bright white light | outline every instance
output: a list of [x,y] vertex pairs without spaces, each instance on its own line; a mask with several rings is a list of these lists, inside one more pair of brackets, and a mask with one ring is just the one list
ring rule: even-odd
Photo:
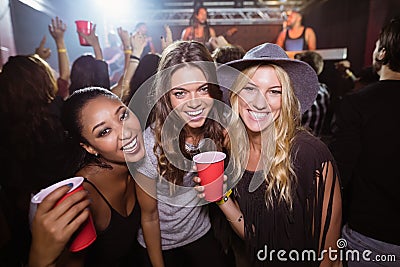
[[136,16],[140,15],[140,11],[143,7],[142,1],[138,0],[103,0],[101,1],[95,1],[96,5],[101,11],[105,17],[114,18],[125,18],[129,16],[129,17]]

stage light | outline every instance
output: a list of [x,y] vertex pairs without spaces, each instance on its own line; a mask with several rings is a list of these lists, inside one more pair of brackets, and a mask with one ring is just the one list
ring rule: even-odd
[[110,0],[96,1],[92,0],[92,5],[97,7],[95,8],[100,11],[105,17],[118,19],[122,19],[132,17],[140,17],[144,15],[142,10],[145,10],[147,5],[146,1],[134,0]]
[[[115,15],[125,15],[129,13],[127,12],[132,12],[131,4],[129,0],[104,0],[100,2],[102,3],[98,3],[103,10],[104,14]],[[133,3],[133,5],[137,5],[139,3]],[[137,1],[132,1],[135,2]]]

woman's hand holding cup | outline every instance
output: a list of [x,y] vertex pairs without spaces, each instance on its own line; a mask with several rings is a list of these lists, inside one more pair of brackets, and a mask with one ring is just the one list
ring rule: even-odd
[[88,208],[90,201],[87,197],[87,191],[83,190],[77,192],[69,196],[63,201],[57,205],[58,201],[72,188],[68,184],[55,190],[43,199],[43,200],[38,206],[35,215],[33,219],[31,228],[32,234],[32,241],[29,260],[29,266],[48,266],[54,264],[61,253],[72,236],[84,222],[88,219],[90,212]]
[[[204,194],[205,187],[201,185],[201,178],[197,176],[196,175],[193,179],[193,180],[197,185],[194,187],[197,192],[198,192],[197,196],[202,199],[205,198],[205,192]],[[223,177],[223,192],[226,192],[227,190],[227,185],[226,183],[228,178],[225,174]],[[193,169],[195,172],[197,170],[195,166],[194,165]]]

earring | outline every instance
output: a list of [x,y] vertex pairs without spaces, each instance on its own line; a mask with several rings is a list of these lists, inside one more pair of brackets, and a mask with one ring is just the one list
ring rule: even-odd
[[100,155],[97,153],[95,153],[95,156],[98,157]]

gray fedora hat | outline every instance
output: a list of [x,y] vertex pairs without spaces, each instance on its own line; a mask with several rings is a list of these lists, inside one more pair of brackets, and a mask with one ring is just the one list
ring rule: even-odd
[[217,71],[219,85],[225,88],[231,88],[236,79],[240,75],[240,71],[250,66],[257,64],[271,63],[282,67],[288,74],[291,80],[294,92],[300,103],[301,107],[301,113],[303,113],[311,107],[317,96],[319,88],[319,84],[317,75],[313,68],[306,63],[298,60],[290,59],[282,48],[275,44],[269,43],[264,43],[249,50],[242,59],[232,61],[223,65],[219,65]]

